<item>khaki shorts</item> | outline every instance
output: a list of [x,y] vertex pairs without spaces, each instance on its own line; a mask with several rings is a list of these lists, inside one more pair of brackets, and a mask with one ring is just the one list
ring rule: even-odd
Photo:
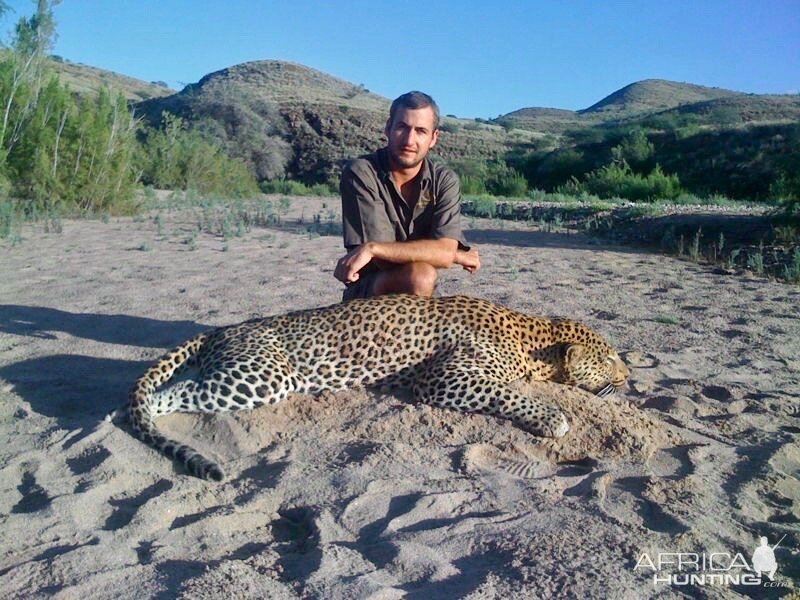
[[361,275],[357,281],[351,284],[347,284],[347,286],[343,293],[342,302],[346,302],[354,299],[363,298],[368,298],[374,295],[373,290],[375,281],[380,271],[370,273]]

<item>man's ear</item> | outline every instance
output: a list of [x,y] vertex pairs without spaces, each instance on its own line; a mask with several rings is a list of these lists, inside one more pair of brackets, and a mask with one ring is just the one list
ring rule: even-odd
[[384,135],[385,135],[388,140],[389,138],[389,134],[391,129],[392,121],[391,116],[386,122],[384,130]]
[[586,347],[581,344],[570,344],[565,353],[565,362],[566,366],[571,367],[585,355],[586,351]]
[[440,129],[439,131],[438,127],[433,133],[432,136],[432,140],[429,148],[433,148],[436,144],[438,142]]

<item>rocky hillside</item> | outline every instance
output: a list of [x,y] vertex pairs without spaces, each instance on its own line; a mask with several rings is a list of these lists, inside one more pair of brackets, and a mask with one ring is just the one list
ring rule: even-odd
[[[310,181],[336,181],[342,163],[349,158],[372,151],[384,143],[383,131],[391,100],[370,92],[363,86],[353,84],[308,67],[283,61],[265,60],[240,64],[210,74],[176,94],[162,98],[155,98],[136,104],[134,109],[153,124],[159,124],[163,110],[178,114],[190,120],[196,116],[198,102],[209,95],[228,90],[257,99],[260,104],[274,108],[281,121],[275,128],[291,146],[292,152],[286,166],[286,175]],[[513,136],[499,125],[445,117],[445,125],[436,152],[441,158],[451,161],[496,159],[520,144],[533,143],[539,134],[531,132],[516,132]]]

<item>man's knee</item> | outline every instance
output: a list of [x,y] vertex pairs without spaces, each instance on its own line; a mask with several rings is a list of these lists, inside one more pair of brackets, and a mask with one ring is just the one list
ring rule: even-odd
[[428,263],[420,262],[406,264],[408,275],[409,289],[409,293],[425,296],[432,296],[435,288],[438,277],[437,269]]
[[435,288],[438,275],[436,270],[432,265],[423,262],[407,263],[392,270],[382,272],[378,277],[372,290],[372,295],[378,295],[398,293],[404,293],[425,296],[432,296]]

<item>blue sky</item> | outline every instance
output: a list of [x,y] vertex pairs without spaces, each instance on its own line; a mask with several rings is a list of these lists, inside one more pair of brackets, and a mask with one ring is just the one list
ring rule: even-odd
[[[527,106],[583,109],[627,84],[646,78],[660,78],[757,93],[798,93],[800,89],[800,0],[627,0],[568,0],[545,2],[503,0],[402,2],[369,1],[141,0],[65,0],[55,8],[59,37],[53,52],[70,60],[109,69],[148,81],[162,80],[177,89],[213,71],[249,60],[280,59],[301,63],[366,87],[390,99],[413,88],[433,94],[444,112],[464,117],[493,117]],[[32,0],[5,0],[17,12],[5,18],[2,31],[8,34],[19,16],[33,12]]]

